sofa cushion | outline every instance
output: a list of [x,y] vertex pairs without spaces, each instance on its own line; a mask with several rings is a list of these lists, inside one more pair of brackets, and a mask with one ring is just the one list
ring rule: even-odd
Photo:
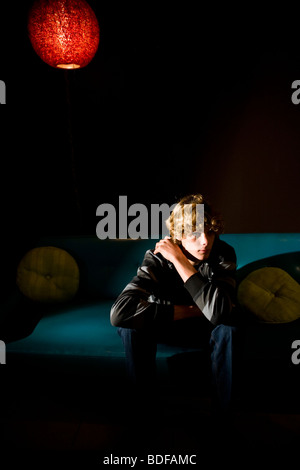
[[17,285],[21,292],[27,297],[32,300],[42,302],[61,302],[69,300],[73,298],[78,290],[79,282],[79,269],[77,264],[73,257],[66,251],[56,247],[49,246],[35,248],[26,253],[19,263],[17,270]]
[[274,267],[264,267],[251,272],[240,284],[238,288],[238,300],[239,304],[256,317],[259,321],[267,323],[284,323],[293,321],[300,317],[300,285],[285,271],[280,268]]

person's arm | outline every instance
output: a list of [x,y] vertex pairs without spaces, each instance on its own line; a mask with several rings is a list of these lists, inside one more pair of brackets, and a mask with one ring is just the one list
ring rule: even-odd
[[159,241],[156,245],[156,247],[153,254],[160,253],[168,260],[172,262],[178,273],[185,283],[188,279],[188,278],[197,273],[197,271],[184,254],[178,245],[176,245],[168,236],[164,239]]
[[173,322],[174,314],[174,307],[170,302],[162,301],[158,302],[153,300],[157,295],[161,278],[165,275],[164,271],[166,268],[167,261],[162,257],[156,255],[150,250],[146,252],[142,265],[138,269],[137,274],[119,295],[111,307],[110,318],[111,324],[116,327],[139,328],[164,328]]
[[231,312],[234,305],[235,287],[235,279],[233,273],[234,267],[231,273],[218,273],[219,275],[214,276],[214,273],[210,279],[208,279],[200,273],[196,273],[187,280],[185,284],[185,287],[190,294],[196,304],[205,316],[213,325],[217,325],[221,323],[227,322],[230,317]]
[[197,271],[185,256],[178,245],[174,244],[171,239],[166,238],[157,243],[155,253],[159,252],[167,259],[172,262],[184,282],[184,286],[190,294],[195,304],[207,319],[215,325],[227,320],[232,310],[236,284],[235,280],[236,260],[234,251],[230,246],[229,261],[219,263],[214,273],[209,263],[203,263],[200,272]]
[[[154,252],[154,254],[160,253],[167,259],[172,262],[175,268],[182,279],[184,283],[193,275],[198,272],[197,271],[182,252],[178,245],[175,245],[167,236],[166,238],[157,243]],[[194,317],[198,317],[202,316],[202,313],[198,306],[193,303],[192,301],[191,305],[174,305],[174,315],[173,319],[176,321]]]

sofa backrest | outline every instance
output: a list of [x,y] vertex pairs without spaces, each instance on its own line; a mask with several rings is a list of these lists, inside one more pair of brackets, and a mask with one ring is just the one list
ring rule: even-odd
[[241,268],[247,264],[260,259],[280,254],[300,251],[300,233],[251,233],[247,234],[225,234],[221,236],[222,239],[234,247],[237,255],[238,264],[238,268]]
[[[157,240],[101,240],[94,236],[65,236],[63,237],[43,237],[38,241],[37,246],[55,246],[66,250],[73,256],[79,265],[80,273],[80,284],[79,295],[90,298],[103,298],[114,299],[121,291],[136,273],[138,267],[141,263],[145,252],[154,247]],[[288,234],[276,233],[259,234],[225,234],[220,237],[235,248],[238,261],[238,268],[257,260],[279,254],[300,251],[300,234],[292,233]]]
[[112,299],[116,297],[136,273],[138,267],[143,259],[145,251],[155,245],[155,241],[151,240],[101,240],[94,236],[72,236],[68,237],[50,237],[40,239],[37,246],[55,246],[69,252],[77,262],[80,270],[80,280],[79,295],[90,298],[101,298]]

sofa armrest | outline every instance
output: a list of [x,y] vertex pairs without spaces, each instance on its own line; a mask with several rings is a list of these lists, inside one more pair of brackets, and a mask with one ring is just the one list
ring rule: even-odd
[[39,307],[29,300],[25,298],[21,292],[16,287],[0,305],[0,339],[6,343],[25,337],[32,332],[42,315]]
[[8,296],[3,300],[1,301],[0,306],[0,332],[2,326],[10,315],[12,315],[14,311],[18,310],[21,306],[23,302],[23,297],[19,290],[16,287],[14,290],[10,292]]

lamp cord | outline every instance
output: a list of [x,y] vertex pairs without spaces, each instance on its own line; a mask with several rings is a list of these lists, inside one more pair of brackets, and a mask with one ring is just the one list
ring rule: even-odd
[[[69,72],[68,70],[64,70],[65,81],[66,85],[66,92],[67,110],[68,132],[69,143],[70,149],[70,153],[71,173],[73,185],[73,190],[75,202],[75,206],[76,206],[79,223],[79,228],[82,228],[82,207],[80,198],[78,182],[76,168],[76,163],[75,156],[73,135],[72,122],[72,113],[71,98],[70,85]],[[74,71],[70,72],[74,74]]]

